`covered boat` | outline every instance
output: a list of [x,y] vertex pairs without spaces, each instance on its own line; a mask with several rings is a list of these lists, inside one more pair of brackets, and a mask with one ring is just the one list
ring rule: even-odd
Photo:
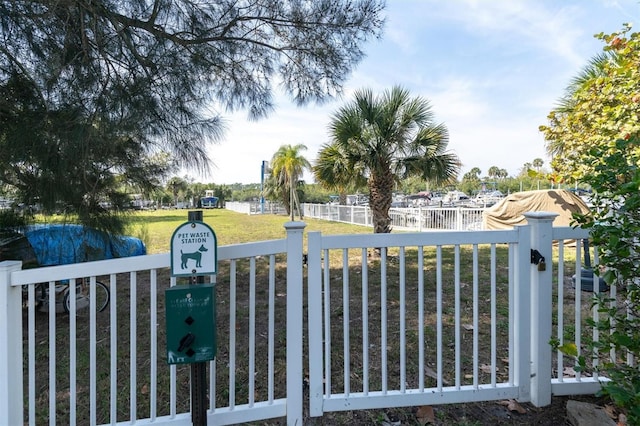
[[483,229],[507,229],[526,224],[524,213],[534,211],[554,212],[558,214],[553,223],[554,226],[572,226],[573,213],[588,213],[589,209],[584,200],[574,193],[567,190],[536,190],[532,191],[518,192],[510,194],[490,208],[483,212]]

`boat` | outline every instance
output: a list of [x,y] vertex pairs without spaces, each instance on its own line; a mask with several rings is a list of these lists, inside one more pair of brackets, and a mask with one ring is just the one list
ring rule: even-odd
[[201,198],[199,203],[199,207],[204,208],[214,208],[218,207],[218,202],[219,198],[214,196],[213,194],[213,190],[206,190],[205,192],[205,196]]
[[490,207],[494,205],[506,197],[501,191],[497,190],[493,190],[491,191],[483,191],[479,192],[473,200],[474,205],[481,207]]
[[466,193],[457,190],[453,190],[446,193],[442,199],[442,203],[445,207],[466,205],[470,203],[470,198]]

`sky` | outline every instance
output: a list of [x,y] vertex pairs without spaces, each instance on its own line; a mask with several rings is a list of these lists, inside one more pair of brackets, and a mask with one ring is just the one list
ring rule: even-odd
[[[276,97],[276,109],[268,117],[257,121],[248,121],[246,111],[223,115],[228,125],[225,137],[208,149],[212,162],[210,176],[190,175],[195,181],[218,184],[259,183],[262,161],[269,161],[280,146],[303,144],[308,148],[302,154],[313,163],[322,144],[329,142],[328,125],[332,114],[352,99],[355,90],[367,88],[379,93],[398,85],[429,101],[437,122],[446,124],[449,132],[448,149],[458,155],[462,163],[460,177],[476,166],[484,177],[492,165],[507,170],[510,176],[516,176],[526,163],[540,157],[548,169],[550,159],[546,155],[544,138],[537,128],[547,123],[546,116],[555,107],[570,82],[604,46],[593,34],[619,31],[625,23],[640,25],[640,0],[387,0],[385,29],[381,39],[368,42],[364,47],[366,58],[354,68],[345,86],[343,97],[320,105],[296,106],[281,94]],[[313,183],[313,176],[308,171],[304,176],[306,183]]]

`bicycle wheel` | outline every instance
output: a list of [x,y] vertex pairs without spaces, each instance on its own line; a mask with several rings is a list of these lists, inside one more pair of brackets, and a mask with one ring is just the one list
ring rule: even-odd
[[97,312],[102,312],[106,308],[109,303],[110,299],[110,291],[108,287],[100,281],[96,281],[96,308]]
[[[78,311],[89,308],[90,300],[89,290],[91,286],[87,278],[86,282],[82,283],[76,285],[76,310]],[[96,312],[102,312],[108,304],[110,299],[110,292],[108,287],[100,281],[96,281]],[[64,296],[63,305],[64,309],[67,313],[71,311],[71,300],[70,296],[71,292],[67,289]]]
[[40,309],[45,302],[48,301],[48,291],[47,284],[43,283],[38,283],[40,284],[36,284],[35,290],[36,304],[36,309]]
[[[47,300],[47,296],[48,290],[44,283],[34,284],[35,307],[36,311],[40,310],[43,304]],[[29,285],[22,285],[23,303],[23,307],[28,307],[28,293]]]

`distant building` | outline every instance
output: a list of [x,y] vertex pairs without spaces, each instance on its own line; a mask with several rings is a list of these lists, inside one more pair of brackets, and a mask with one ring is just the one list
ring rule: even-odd
[[142,210],[147,209],[153,207],[153,202],[152,200],[148,200],[144,198],[143,194],[130,194],[131,200],[130,199],[130,204],[131,208],[138,210]]

